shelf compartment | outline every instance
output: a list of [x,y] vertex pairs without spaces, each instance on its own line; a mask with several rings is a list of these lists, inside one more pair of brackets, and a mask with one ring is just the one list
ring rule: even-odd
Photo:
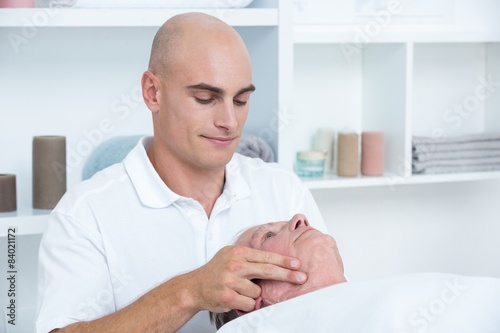
[[500,100],[498,96],[500,77],[499,42],[485,43],[418,43],[414,44],[413,81],[412,121],[411,130],[412,135],[431,137],[438,143],[442,138],[484,133],[500,133]]
[[[498,83],[498,79],[493,76],[492,71],[496,70],[498,74],[498,61],[491,59],[495,64],[488,65],[486,60],[490,57],[487,43],[457,43],[435,44],[424,43],[415,45],[414,63],[412,135],[428,136],[438,138],[444,136],[455,136],[467,134],[481,133],[487,130],[494,131],[500,131],[500,122],[494,125],[486,120],[486,113],[495,114],[499,112],[500,104],[490,99],[495,93],[484,99],[482,86],[484,81],[491,78]],[[481,94],[477,96],[479,87]]]
[[407,95],[407,84],[409,53],[408,44],[374,44],[365,46],[363,57],[362,98],[363,105],[362,110],[361,131],[380,131],[384,133],[385,171],[392,174],[407,175],[405,167],[407,145],[405,134]]
[[338,132],[348,128],[360,133],[364,131],[383,131],[385,136],[385,171],[399,174],[405,160],[405,134],[407,90],[408,45],[404,43],[392,43],[365,45],[361,48],[347,53],[343,44],[295,44],[295,52],[293,117],[279,139],[287,142],[287,161],[279,160],[287,166],[293,168],[295,152],[311,149],[314,135],[319,127],[329,127]]
[[490,42],[430,43],[379,43],[367,44],[350,53],[348,61],[341,42],[327,43],[296,44],[294,107],[296,113],[292,133],[288,136],[290,160],[288,165],[293,166],[293,157],[296,150],[310,149],[315,130],[320,127],[330,126],[337,130],[347,126],[359,132],[366,130],[382,130],[386,137],[386,150],[385,171],[389,176],[346,179],[330,175],[321,179],[305,180],[310,188],[325,188],[375,186],[398,184],[414,184],[491,179],[498,179],[498,173],[494,172],[433,175],[411,175],[411,135],[422,135],[431,136],[438,130],[449,136],[476,133],[500,131],[500,95],[494,91],[485,100],[481,100],[476,109],[455,128],[445,128],[450,125],[450,118],[443,118],[444,112],[449,112],[455,103],[463,103],[474,92],[481,80],[492,82],[492,89],[497,90],[500,76],[500,42]]

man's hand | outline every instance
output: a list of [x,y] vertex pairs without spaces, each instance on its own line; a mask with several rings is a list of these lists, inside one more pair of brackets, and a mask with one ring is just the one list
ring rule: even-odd
[[225,312],[235,308],[246,312],[254,310],[255,304],[255,299],[259,297],[261,292],[260,287],[253,283],[251,279],[263,279],[284,281],[296,284],[303,284],[307,279],[306,273],[297,271],[301,265],[297,259],[241,246],[228,246],[223,248],[205,265],[188,274],[194,278],[193,299],[199,310],[208,310],[214,312]]
[[229,246],[220,250],[209,263],[195,270],[173,278],[159,285],[123,309],[93,321],[74,323],[60,330],[65,333],[110,332],[175,332],[200,310],[209,310],[213,312],[225,312],[235,308],[246,312],[253,310],[255,306],[255,299],[260,296],[261,290],[251,279],[269,279],[301,284],[307,280],[306,274],[298,271],[300,264],[297,259],[241,246]]

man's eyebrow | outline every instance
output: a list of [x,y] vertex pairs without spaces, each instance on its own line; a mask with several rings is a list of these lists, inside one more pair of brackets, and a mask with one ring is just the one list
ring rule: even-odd
[[192,85],[187,87],[188,89],[193,90],[207,90],[213,92],[217,94],[222,95],[224,94],[224,92],[221,88],[215,87],[211,85],[204,83],[200,83],[198,84]]
[[[222,96],[225,95],[225,91],[223,89],[204,83],[200,83],[198,84],[192,85],[187,87],[188,89],[193,90],[207,90]],[[241,89],[237,92],[235,96],[237,96],[247,92],[252,92],[256,89],[254,85],[250,83],[250,85],[246,87]]]
[[237,92],[236,96],[243,94],[247,92],[252,92],[256,90],[255,86],[252,84],[248,85],[250,86],[241,89]]

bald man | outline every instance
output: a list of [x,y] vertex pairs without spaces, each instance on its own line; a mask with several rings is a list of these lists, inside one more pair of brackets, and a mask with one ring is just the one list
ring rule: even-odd
[[151,111],[154,131],[153,137],[144,137],[122,162],[111,166],[69,190],[50,215],[47,230],[40,245],[37,326],[38,333],[52,332],[213,332],[214,328],[209,324],[207,311],[224,312],[231,310],[251,311],[262,292],[252,279],[269,279],[302,285],[307,279],[297,258],[239,246],[227,246],[238,232],[260,221],[284,220],[299,211],[308,215],[319,230],[327,231],[310,193],[293,173],[273,164],[234,154],[249,111],[250,96],[255,89],[252,77],[250,57],[242,39],[235,30],[223,22],[206,14],[189,13],[172,17],[158,31],[153,41],[149,69],[142,76],[142,90],[145,103]]

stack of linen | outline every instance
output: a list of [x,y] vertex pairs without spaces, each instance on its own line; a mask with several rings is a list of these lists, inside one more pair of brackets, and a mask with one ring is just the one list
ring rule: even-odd
[[485,133],[481,134],[437,138],[417,136],[413,136],[412,141],[413,158],[412,165],[412,170],[413,174],[436,174],[449,173],[472,172],[489,171],[500,170],[500,133]]

